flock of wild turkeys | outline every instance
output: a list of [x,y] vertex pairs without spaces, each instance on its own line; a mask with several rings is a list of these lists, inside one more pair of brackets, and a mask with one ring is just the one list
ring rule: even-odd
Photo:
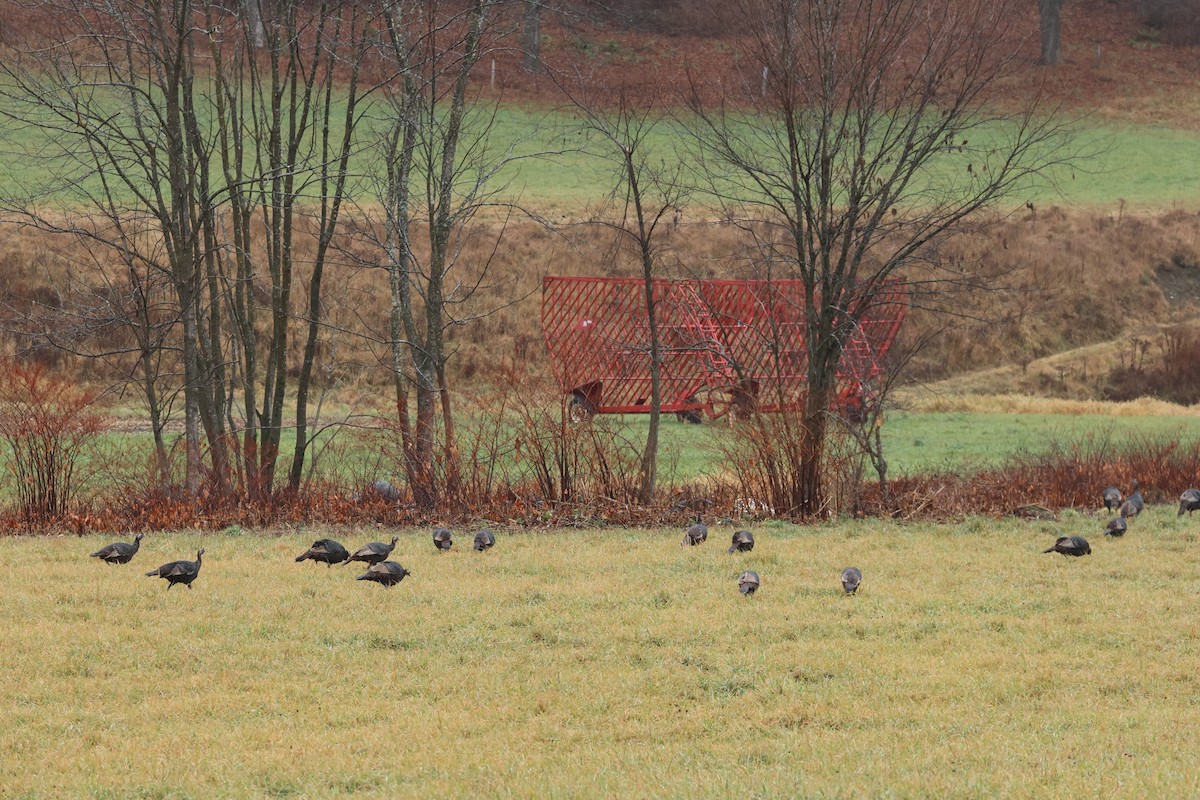
[[[296,557],[295,562],[310,560],[330,565],[363,562],[368,568],[357,580],[374,581],[388,588],[395,585],[412,573],[399,563],[388,559],[400,537],[392,537],[390,544],[371,542],[351,553],[340,543],[331,539],[317,539],[307,551]],[[168,581],[168,590],[177,583],[189,586],[199,576],[204,551],[201,547],[194,561],[180,560],[167,563],[145,574],[152,577],[160,577]],[[121,542],[108,545],[89,555],[112,564],[127,564],[137,552],[144,534],[138,532],[132,543]],[[707,541],[708,530],[700,514],[685,533],[681,546],[696,546]],[[733,535],[729,553],[751,552],[755,544],[753,532],[738,529]],[[757,571],[747,570],[738,576],[738,590],[745,595],[753,595],[762,583]],[[848,566],[840,575],[845,594],[855,594],[862,580],[861,570]],[[447,528],[438,528],[433,533],[433,543],[440,552],[451,550],[454,534]],[[497,540],[490,530],[484,529],[476,532],[472,548],[481,552],[494,546]],[[1200,507],[1200,495],[1196,503]]]
[[[399,563],[388,559],[399,539],[393,536],[390,543],[370,542],[351,553],[340,543],[331,539],[317,539],[307,551],[295,558],[297,562],[310,560],[331,565],[359,562],[367,565],[367,570],[356,580],[373,581],[387,587],[395,586],[412,573]],[[1127,532],[1129,520],[1137,517],[1145,507],[1137,480],[1132,480],[1132,494],[1126,498],[1116,486],[1103,491],[1103,507],[1115,514],[1106,525],[1105,536],[1121,537]],[[200,548],[194,561],[182,560],[169,562],[145,574],[167,580],[169,589],[176,584],[190,585],[199,575],[205,550]],[[144,534],[138,532],[132,543],[119,542],[108,545],[89,555],[112,564],[124,564],[130,562],[138,550]],[[1054,544],[1042,552],[1078,557],[1091,554],[1091,546],[1083,536],[1059,536]],[[708,540],[708,528],[697,513],[696,522],[685,531],[681,546],[697,546]],[[751,552],[755,545],[753,532],[738,529],[732,536],[728,553]],[[1178,516],[1200,509],[1200,489],[1187,489],[1180,495]],[[738,577],[738,590],[745,595],[754,594],[762,584],[757,571],[745,570]],[[841,582],[845,594],[855,594],[862,580],[861,570],[847,566],[841,573]],[[433,533],[433,544],[441,552],[451,550],[454,534],[447,528],[438,528]],[[495,546],[496,540],[491,530],[483,529],[474,534],[473,549],[483,551]]]
[[[1121,537],[1128,531],[1128,522],[1138,516],[1143,510],[1145,504],[1136,479],[1131,482],[1132,493],[1127,497],[1123,496],[1119,488],[1111,486],[1105,489],[1102,496],[1104,509],[1115,514],[1106,525],[1104,536]],[[1058,537],[1054,545],[1042,552],[1044,553],[1056,552],[1064,555],[1078,557],[1092,554],[1089,542],[1082,536],[1073,535]],[[1200,489],[1186,489],[1179,498],[1178,516],[1200,509]]]

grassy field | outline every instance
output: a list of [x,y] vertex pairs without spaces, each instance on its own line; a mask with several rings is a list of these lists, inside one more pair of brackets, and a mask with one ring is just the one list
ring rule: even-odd
[[[452,553],[436,554],[426,532],[403,531],[395,554],[414,574],[393,590],[353,580],[359,569],[292,562],[324,530],[149,534],[133,564],[116,568],[86,558],[108,538],[9,538],[0,540],[0,602],[10,622],[1,652],[0,796],[7,798],[115,797],[915,797],[1110,797],[1195,796],[1200,790],[1200,760],[1193,743],[1200,721],[1199,631],[1195,599],[1200,587],[1197,523],[1158,506],[1133,523],[1124,540],[1103,540],[1101,518],[1069,513],[1061,524],[972,519],[952,527],[871,522],[801,528],[779,522],[753,526],[759,543],[751,554],[726,555],[730,528],[717,528],[701,548],[681,549],[678,530],[500,534],[496,549],[478,555],[462,531]],[[191,592],[142,575],[163,561],[192,556],[207,547],[203,569]],[[1095,553],[1079,560],[1039,553],[1059,532],[1089,535]],[[837,573],[852,563],[866,576],[858,597],[843,597]],[[762,574],[762,589],[752,598],[737,594],[735,576],[748,567]],[[350,547],[388,535],[388,530],[333,531]]]
[[[1195,131],[1150,125],[1119,125],[1087,123],[1078,127],[1080,148],[1093,155],[1072,168],[1055,171],[1048,182],[1025,189],[1012,203],[1018,207],[1028,199],[1040,204],[1065,203],[1078,206],[1111,207],[1122,203],[1130,209],[1171,209],[1192,204],[1200,197],[1200,136]],[[494,138],[499,143],[518,142],[518,154],[553,153],[545,157],[519,161],[503,173],[508,195],[537,210],[561,209],[572,215],[582,207],[599,201],[618,185],[615,164],[581,151],[585,138],[572,118],[559,113],[538,113],[518,108],[503,108],[498,116]],[[684,141],[680,127],[664,123],[647,142],[647,148],[669,162],[677,158]],[[962,157],[947,158],[930,163],[931,171],[966,169]],[[974,139],[988,139],[988,130],[976,131]]]
[[[1184,442],[1200,437],[1200,417],[1161,412],[1113,416],[1095,413],[1004,413],[1008,410],[991,412],[977,410],[895,411],[888,415],[884,428],[884,443],[891,477],[933,472],[967,472],[999,466],[1015,454],[1043,452],[1055,443],[1110,441],[1118,446],[1136,437],[1166,437]],[[707,477],[728,478],[728,469],[721,454],[721,442],[738,434],[723,419],[698,425],[682,424],[672,416],[665,418],[660,441],[660,474],[665,482],[690,481]],[[401,481],[399,468],[380,461],[377,448],[367,447],[362,440],[344,436],[337,446],[323,452],[316,474],[343,486],[378,478]],[[92,484],[101,488],[115,479],[106,471],[110,465],[135,454],[136,463],[146,463],[153,444],[149,433],[114,433],[103,436],[103,454]],[[606,419],[630,444],[643,445],[648,418],[639,414]],[[295,440],[285,431],[280,460],[281,470],[289,468]],[[11,485],[0,480],[0,499],[11,497]],[[1054,408],[1052,401],[1034,405]],[[1102,409],[1114,404],[1094,404]]]
[[[1200,136],[1194,131],[1156,125],[1116,124],[1089,120],[1077,127],[1080,148],[1091,155],[1071,169],[1058,170],[1039,186],[1029,186],[1011,199],[1017,207],[1026,201],[1107,207],[1122,203],[1131,208],[1171,209],[1200,200]],[[518,158],[497,175],[496,185],[504,187],[498,200],[514,200],[554,221],[556,212],[575,217],[582,208],[601,201],[617,184],[619,163],[595,156],[604,148],[589,139],[575,118],[559,111],[505,104],[492,117],[488,146],[496,160],[510,149]],[[13,191],[2,187],[41,187],[70,164],[72,171],[78,167],[74,148],[61,157],[40,138],[45,134],[26,128],[9,129],[0,107],[0,130],[4,135],[0,152],[10,157],[0,160],[0,196]],[[685,134],[679,124],[665,122],[646,140],[645,148],[668,162],[678,159]],[[969,156],[945,156],[930,163],[930,175],[965,169]],[[989,126],[971,132],[978,145],[1003,138],[999,127]],[[366,148],[378,136],[367,123],[360,137]],[[378,159],[365,156],[359,162],[360,172],[375,168]],[[100,188],[88,179],[80,185],[93,192]],[[480,108],[479,120],[491,118],[491,109]],[[77,202],[64,194],[60,199],[68,207]]]
[[[1085,442],[1089,436],[1100,442],[1105,436],[1118,446],[1130,437],[1167,437],[1183,441],[1200,437],[1200,418],[1165,414],[1149,414],[1138,416],[1108,416],[1099,414],[982,412],[974,411],[891,411],[884,425],[884,444],[891,475],[911,475],[932,472],[961,472],[999,466],[1015,454],[1043,452],[1055,443]],[[707,475],[723,475],[726,470],[719,455],[719,441],[738,434],[721,420],[699,426],[680,424],[672,417],[664,423],[660,466],[668,475],[688,480]],[[643,442],[648,418],[629,414],[621,420],[626,436],[632,441]]]

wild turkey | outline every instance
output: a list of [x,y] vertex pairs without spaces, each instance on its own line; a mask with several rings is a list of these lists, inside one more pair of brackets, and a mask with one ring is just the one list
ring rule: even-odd
[[375,480],[368,486],[369,492],[384,500],[393,502],[401,499],[401,492],[389,482],[385,480]]
[[1177,516],[1181,516],[1186,512],[1190,513],[1200,508],[1200,490],[1194,489],[1187,489],[1180,495],[1180,503]]
[[693,546],[698,545],[706,541],[708,531],[707,527],[702,521],[702,514],[698,512],[695,524],[691,525],[686,531],[680,546]]
[[304,553],[297,557],[294,561],[299,562],[307,560],[326,563],[327,567],[346,561],[350,555],[346,548],[338,542],[330,539],[320,539],[313,542],[312,546]]
[[853,567],[846,567],[841,574],[841,581],[846,595],[855,594],[862,580],[862,575],[860,569]]
[[435,546],[440,552],[449,551],[452,546],[452,532],[445,528],[438,528],[433,533],[433,542]]
[[1077,557],[1091,554],[1091,549],[1089,544],[1083,537],[1077,536],[1066,536],[1058,538],[1053,546],[1043,551],[1043,553],[1050,553],[1055,552],[1060,553],[1066,556],[1073,556]]
[[98,558],[110,564],[124,564],[129,562],[139,549],[140,542],[144,535],[143,533],[136,534],[132,543],[121,542],[110,544],[93,553],[88,556]]
[[1103,493],[1103,505],[1105,509],[1111,512],[1117,512],[1120,508],[1124,499],[1120,490],[1116,487],[1107,487]]
[[385,587],[391,587],[401,582],[405,576],[413,574],[397,562],[391,561],[384,561],[379,563],[372,564],[365,573],[357,577],[357,580],[375,581]]
[[1130,484],[1134,490],[1128,497],[1123,504],[1120,511],[1121,515],[1126,518],[1138,516],[1144,508],[1144,502],[1140,491],[1138,482],[1135,478]]
[[748,570],[741,573],[738,580],[739,591],[746,596],[755,593],[759,587],[761,582],[757,572]]
[[152,571],[145,573],[149,577],[160,577],[168,580],[168,590],[177,583],[181,583],[191,588],[191,584],[197,577],[201,567],[202,557],[206,550],[202,548],[198,550],[195,562],[183,560],[167,563]]
[[1121,516],[1116,516],[1109,520],[1106,526],[1105,535],[1115,537],[1122,537],[1127,531],[1127,523],[1125,518]]
[[347,565],[356,561],[373,565],[384,561],[393,550],[399,537],[393,537],[389,546],[379,542],[371,542],[355,551],[346,561]]
[[747,552],[752,551],[755,543],[753,535],[750,531],[744,530],[739,530],[733,534],[731,546],[728,551],[731,554],[735,552]]
[[385,480],[376,480],[365,486],[361,492],[356,492],[352,499],[356,502],[368,502],[381,500],[391,502],[399,501],[402,497],[401,491]]
[[473,545],[473,549],[480,552],[495,546],[495,536],[489,529],[482,529],[475,534]]

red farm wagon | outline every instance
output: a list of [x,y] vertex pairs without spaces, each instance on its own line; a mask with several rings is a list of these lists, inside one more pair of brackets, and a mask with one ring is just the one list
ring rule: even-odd
[[[804,285],[796,280],[659,280],[652,282],[660,333],[662,411],[698,419],[701,413],[715,418],[729,412],[775,412],[800,407],[804,396],[808,355],[806,347]],[[651,391],[649,326],[642,278],[591,278],[546,276],[543,281],[542,324],[555,372],[574,419],[603,413],[649,413]],[[876,293],[849,337],[838,372],[838,405],[849,416],[860,412],[905,315],[907,296],[902,282],[892,281]]]

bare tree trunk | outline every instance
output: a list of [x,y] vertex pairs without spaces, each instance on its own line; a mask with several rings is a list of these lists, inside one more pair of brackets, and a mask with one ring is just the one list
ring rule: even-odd
[[184,391],[185,399],[185,486],[189,496],[195,496],[199,493],[201,472],[199,383],[198,376],[199,370],[195,332],[194,312],[187,303],[183,312],[183,351],[185,379]]
[[1059,64],[1061,59],[1061,11],[1065,0],[1038,0],[1039,19],[1040,23],[1041,55],[1038,63],[1048,66],[1053,66]]
[[461,489],[461,475],[459,470],[458,451],[454,421],[452,411],[451,396],[446,378],[445,363],[439,366],[437,371],[443,426],[443,442],[446,493],[452,498],[457,497]]
[[816,516],[824,512],[826,497],[823,476],[823,466],[830,400],[833,393],[829,389],[817,388],[807,394],[801,421],[802,429],[799,433],[801,445],[799,451],[800,462],[797,468],[796,494],[792,499],[792,513],[802,516]]
[[411,477],[415,500],[421,507],[430,507],[435,503],[437,496],[437,485],[434,459],[436,428],[436,421],[435,417],[437,394],[431,383],[437,382],[435,378],[418,365],[417,372],[415,434],[415,453],[416,471]]
[[873,431],[874,447],[871,452],[872,462],[877,474],[881,493],[881,500],[885,508],[890,507],[891,501],[890,488],[887,477],[889,465],[884,456],[881,426],[876,424]]
[[661,414],[661,362],[656,300],[653,276],[653,253],[651,245],[651,233],[648,228],[642,202],[640,182],[633,159],[634,147],[627,143],[623,149],[625,156],[626,178],[637,219],[640,256],[650,340],[651,409],[646,443],[642,457],[639,493],[639,501],[643,504],[648,504],[652,501],[656,488],[658,443]]
[[524,9],[522,34],[523,68],[529,72],[541,72],[543,67],[540,57],[540,19],[542,7],[541,0],[524,0]]
[[248,29],[251,33],[253,44],[256,49],[263,49],[266,45],[266,35],[261,13],[260,0],[244,0]]
[[[416,470],[415,454],[412,445],[412,429],[409,406],[407,366],[404,349],[404,329],[402,321],[406,305],[405,288],[407,279],[402,274],[403,268],[400,255],[395,248],[389,247],[391,254],[389,258],[389,282],[391,294],[391,306],[389,316],[389,348],[399,430],[401,438],[402,458],[406,476],[412,476]],[[389,238],[394,234],[389,231]]]

